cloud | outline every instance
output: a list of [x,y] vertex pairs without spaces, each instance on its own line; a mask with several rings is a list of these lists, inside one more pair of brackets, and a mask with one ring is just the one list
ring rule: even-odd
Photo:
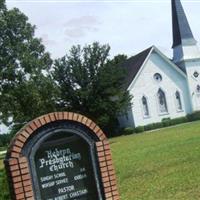
[[87,33],[92,32],[94,32],[98,31],[98,26],[101,24],[97,18],[98,17],[92,16],[84,16],[77,18],[73,18],[68,21],[64,24],[65,28],[65,35],[70,38],[77,38],[84,37]]
[[56,45],[56,41],[54,40],[49,39],[49,35],[47,34],[43,34],[42,36],[41,34],[42,42],[43,44],[48,46],[52,46]]

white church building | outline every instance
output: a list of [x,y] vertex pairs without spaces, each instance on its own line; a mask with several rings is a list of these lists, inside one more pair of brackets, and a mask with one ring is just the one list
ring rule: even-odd
[[125,116],[120,116],[119,120],[122,127],[136,127],[158,122],[160,122],[165,118],[169,118],[171,119],[181,117],[193,112],[200,110],[200,52],[191,30],[183,8],[181,4],[180,0],[171,0],[172,8],[173,39],[173,57],[171,60],[166,56],[157,48],[153,46],[130,58],[123,64],[128,70],[128,75],[126,78],[126,88],[133,97],[131,106]]

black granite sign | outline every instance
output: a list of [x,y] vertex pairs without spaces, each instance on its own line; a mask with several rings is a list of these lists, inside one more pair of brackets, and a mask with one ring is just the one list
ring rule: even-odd
[[80,137],[76,135],[68,134],[70,137],[58,139],[59,140],[51,139],[51,138],[44,142],[41,146],[37,151],[35,155],[34,162],[36,169],[37,179],[39,187],[40,193],[40,198],[44,200],[73,200],[77,199],[84,200],[93,200],[98,199],[98,195],[97,190],[95,186],[95,180],[90,153],[90,149],[88,144]]

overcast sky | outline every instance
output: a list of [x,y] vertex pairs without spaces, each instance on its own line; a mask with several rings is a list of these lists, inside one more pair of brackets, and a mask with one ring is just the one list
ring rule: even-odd
[[[7,0],[7,6],[10,8],[17,7],[29,17],[29,21],[37,26],[36,35],[42,38],[43,42],[47,49],[52,55],[53,58],[61,57],[69,50],[72,45],[91,43],[94,41],[98,41],[103,44],[107,43],[111,45],[111,56],[121,53],[133,55],[146,48],[152,45],[156,45],[161,50],[169,56],[171,55],[172,36],[171,23],[171,0],[145,0],[147,1],[139,0],[118,1],[110,0],[105,1],[99,0],[91,1],[85,0],[64,0],[60,1],[44,0],[17,0],[15,1]],[[187,14],[191,27],[196,38],[200,38],[200,9],[200,1],[182,1],[183,5]]]
[[[111,56],[118,54],[126,54],[130,56],[135,54],[153,45],[157,46],[160,50],[168,56],[171,57],[172,34],[171,25],[171,0],[127,0],[122,1],[104,0],[59,0],[55,1],[49,0],[8,0],[6,1],[8,8],[17,7],[28,16],[30,23],[36,25],[36,36],[43,39],[43,43],[51,54],[53,58],[61,57],[66,54],[72,45],[80,44],[82,45],[98,41],[102,44],[110,44],[111,48]],[[200,0],[192,1],[193,0],[186,1],[182,0],[183,5],[185,10],[194,35],[197,40],[200,40]]]

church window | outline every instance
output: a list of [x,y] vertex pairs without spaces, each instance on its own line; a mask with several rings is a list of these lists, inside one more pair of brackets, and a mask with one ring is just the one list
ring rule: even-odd
[[144,117],[148,117],[149,115],[149,110],[148,106],[147,99],[144,95],[142,98],[142,103],[143,109]]
[[155,73],[154,76],[154,80],[157,82],[161,82],[162,80],[162,78],[161,74],[157,73]]
[[166,98],[165,94],[160,88],[157,94],[158,101],[159,107],[159,111],[161,114],[169,112],[168,111],[167,105]]
[[196,70],[193,75],[195,78],[198,78],[199,74]]
[[180,93],[179,93],[177,90],[175,94],[176,102],[176,106],[178,111],[181,111],[182,109],[182,105]]
[[200,93],[200,85],[197,85],[196,91],[199,95]]

